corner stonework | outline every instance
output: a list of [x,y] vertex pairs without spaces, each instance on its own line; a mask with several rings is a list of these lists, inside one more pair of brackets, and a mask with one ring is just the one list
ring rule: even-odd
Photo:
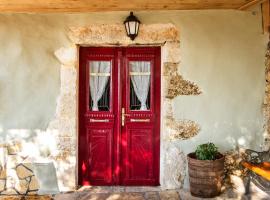
[[[126,35],[124,28],[122,24],[116,24],[110,25],[104,24],[102,25],[93,25],[85,27],[73,27],[69,28],[68,36],[74,46],[66,48],[61,48],[54,53],[61,64],[60,76],[61,78],[60,94],[58,98],[55,118],[49,125],[48,130],[53,131],[58,142],[57,148],[57,152],[54,156],[59,184],[61,190],[72,190],[76,188],[77,184],[77,146],[78,134],[77,129],[78,103],[78,59],[78,49],[76,45],[89,46],[133,46],[137,45],[152,46],[161,46],[162,57],[161,60],[161,86],[162,84],[161,93],[161,130],[160,181],[162,189],[172,189],[182,187],[186,171],[186,162],[184,154],[178,145],[174,145],[175,140],[182,139],[187,139],[197,135],[200,129],[198,124],[189,120],[175,120],[174,115],[171,109],[173,98],[179,95],[199,95],[201,92],[197,85],[184,79],[178,72],[178,68],[180,61],[180,50],[179,33],[176,27],[171,24],[163,24],[141,25],[139,36],[132,42]],[[173,85],[177,82],[177,88]],[[175,76],[171,76],[172,72]]]
[[77,144],[77,88],[78,88],[77,81],[77,47],[74,45],[73,47],[61,48],[55,52],[55,56],[57,57],[61,64],[60,73],[60,94],[57,101],[57,105],[55,117],[53,121],[51,121],[47,130],[55,133],[55,139],[57,143],[57,150],[58,150],[52,158],[55,162],[56,167],[57,171],[57,177],[60,190],[64,191],[75,190],[76,188],[76,166]]
[[270,41],[267,46],[267,48],[265,56],[265,93],[263,105],[264,123],[264,127],[265,131],[264,136],[264,150],[269,150],[270,148]]

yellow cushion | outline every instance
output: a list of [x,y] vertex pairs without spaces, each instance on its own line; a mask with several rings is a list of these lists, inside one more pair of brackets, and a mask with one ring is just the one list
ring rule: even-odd
[[264,162],[260,164],[257,165],[249,163],[250,162],[242,162],[242,164],[243,166],[257,174],[270,181],[270,162]]

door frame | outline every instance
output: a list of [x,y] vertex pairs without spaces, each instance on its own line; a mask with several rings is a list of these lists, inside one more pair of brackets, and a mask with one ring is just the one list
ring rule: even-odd
[[[158,89],[154,89],[156,93],[154,97],[159,99],[155,105],[156,109],[157,117],[156,121],[160,124],[156,131],[156,136],[154,143],[158,145],[158,147],[154,147],[155,152],[155,156],[152,157],[156,158],[154,162],[155,169],[154,174],[157,178],[155,185],[160,185],[160,168],[161,154],[160,156],[161,143],[160,139],[161,135],[161,101],[162,103],[161,94],[162,91],[161,86],[161,46],[139,46],[135,45],[135,46],[124,47],[114,46],[103,46],[98,48],[111,48],[111,49],[115,48],[117,52],[114,59],[117,59],[118,66],[114,67],[126,66],[126,61],[121,58],[123,58],[122,54],[124,49],[140,48],[145,49],[150,48],[154,49],[155,55],[154,59],[155,61],[155,71],[154,75],[155,77],[151,80],[156,80],[155,87]],[[79,63],[78,68],[78,114],[78,144],[77,153],[78,165],[77,171],[78,183],[80,183],[81,174],[81,170],[79,170],[80,162],[81,164],[81,159],[79,154],[80,150],[80,134],[80,130],[81,124],[83,119],[81,114],[82,110],[80,103],[81,99],[81,90],[85,90],[85,85],[83,86],[81,85],[83,81],[81,81],[82,77],[81,70],[81,66]],[[126,69],[120,71],[117,69],[118,83],[116,83],[118,90],[117,92],[112,89],[111,93],[118,94],[117,99],[118,103],[117,104],[119,108],[115,113],[117,116],[116,120],[121,123],[121,112],[122,98],[119,99],[119,95],[122,97],[123,81],[124,74]],[[115,143],[119,142],[120,138],[114,139],[114,146],[118,148],[113,149],[117,155],[117,159],[113,160],[112,163],[114,165],[113,170],[114,171],[116,165],[122,165],[122,155],[121,157],[122,152],[120,148],[120,144],[115,145]],[[121,179],[121,172],[116,181],[116,184],[111,185],[120,185]],[[114,131],[121,131],[122,127],[121,126],[115,126],[118,128]],[[98,46],[87,46],[87,48],[92,48]],[[112,81],[116,79],[111,77]],[[80,63],[81,63],[81,59],[78,59]]]

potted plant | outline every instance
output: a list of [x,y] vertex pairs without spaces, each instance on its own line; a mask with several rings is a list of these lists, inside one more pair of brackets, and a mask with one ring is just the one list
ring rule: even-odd
[[202,144],[197,147],[195,152],[188,154],[188,166],[190,186],[190,190],[192,195],[198,197],[206,198],[218,196],[221,192],[221,190],[224,174],[224,156],[219,152],[217,147],[212,143],[208,143],[206,144]]

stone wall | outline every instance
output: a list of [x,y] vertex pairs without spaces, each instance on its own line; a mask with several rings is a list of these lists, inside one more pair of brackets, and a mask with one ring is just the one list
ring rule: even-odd
[[265,150],[269,150],[270,148],[270,41],[267,46],[265,57],[265,96],[263,104],[264,121],[265,127],[264,140],[265,138],[264,148]]
[[1,158],[0,165],[0,195],[36,195],[39,189],[39,184],[37,179],[34,173],[33,165],[26,155],[25,155],[20,152],[20,148],[18,143],[13,144],[3,145],[0,148],[1,155],[5,158]]
[[225,157],[225,167],[224,174],[225,172],[224,183],[225,183],[224,186],[228,189],[232,188],[237,189],[235,188],[240,187],[239,182],[235,181],[236,180],[241,180],[243,184],[244,177],[245,178],[247,175],[247,169],[243,168],[241,164],[241,162],[247,158],[245,151],[245,149],[234,149],[236,150],[231,150],[224,153]]

